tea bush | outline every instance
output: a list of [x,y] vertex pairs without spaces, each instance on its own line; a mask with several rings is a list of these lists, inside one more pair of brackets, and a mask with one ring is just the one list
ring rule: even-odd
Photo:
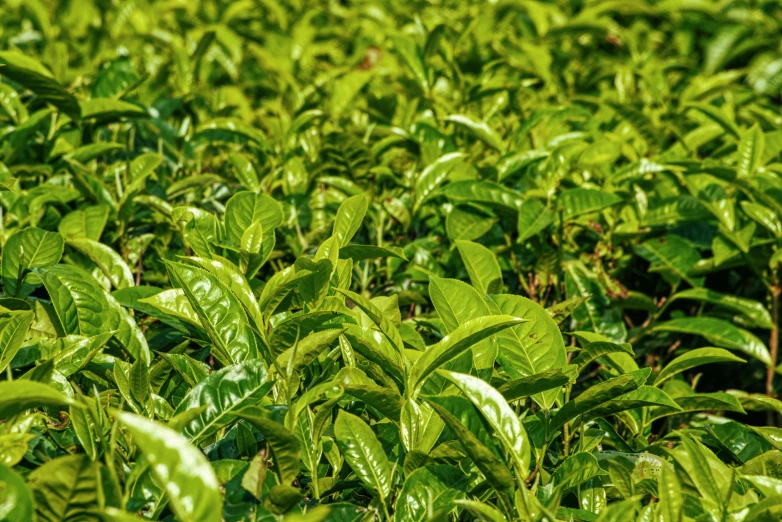
[[782,440],[778,348],[782,220],[782,4],[774,0],[415,0],[403,3],[384,0],[6,0],[0,8],[0,245],[0,520],[9,521],[466,521],[776,521],[782,519]]

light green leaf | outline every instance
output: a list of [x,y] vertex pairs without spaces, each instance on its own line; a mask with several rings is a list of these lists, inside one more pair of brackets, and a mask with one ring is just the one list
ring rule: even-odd
[[564,368],[556,368],[537,374],[517,379],[506,383],[499,387],[498,391],[504,396],[506,400],[511,401],[530,396],[550,390],[559,388],[575,379],[577,368],[574,366],[568,366]]
[[585,214],[597,212],[615,205],[623,200],[615,194],[593,189],[574,188],[563,191],[557,201],[558,206],[562,209],[562,215],[565,220],[570,220]]
[[15,312],[11,312],[9,317],[0,324],[0,373],[5,371],[6,368],[11,362],[21,347],[27,335],[35,315],[32,311],[19,311]]
[[188,410],[206,407],[200,414],[185,425],[182,431],[191,440],[198,441],[210,435],[235,418],[234,414],[246,406],[258,403],[271,387],[273,383],[268,380],[265,364],[259,360],[251,360],[232,366],[226,367],[199,380],[178,405],[174,414],[178,415]]
[[67,91],[54,79],[54,75],[36,59],[16,51],[5,51],[0,53],[0,62],[3,66],[1,74],[17,82],[37,95],[44,100],[50,102],[72,118],[79,119],[80,109],[77,99]]
[[0,520],[8,522],[27,522],[34,520],[33,507],[33,497],[27,485],[25,484],[24,479],[4,464],[0,463],[0,484],[2,484],[2,491],[0,494]]
[[248,324],[246,316],[241,304],[228,287],[212,274],[202,269],[178,263],[168,262],[167,267],[172,278],[181,287],[212,342],[215,349],[214,354],[225,365],[236,364],[246,360],[256,358],[258,354],[254,335]]
[[[524,322],[497,335],[496,340],[498,344],[498,360],[502,368],[514,379],[532,376],[549,370],[565,367],[567,360],[564,341],[557,325],[548,312],[535,302],[521,296],[505,295],[494,295],[488,297],[487,302],[494,313],[500,313],[522,318]],[[558,393],[557,389],[532,396],[544,409],[550,409],[553,405]]]
[[390,495],[392,484],[392,472],[391,465],[386,454],[377,437],[370,427],[360,418],[344,411],[339,411],[334,427],[337,444],[343,457],[363,483],[377,494],[383,500]]
[[288,486],[299,475],[301,468],[301,444],[295,434],[279,423],[269,418],[257,414],[253,411],[245,410],[245,412],[240,412],[238,416],[248,421],[262,433],[268,444],[274,460],[275,471],[279,485]]
[[433,399],[428,401],[431,406],[440,416],[448,427],[452,430],[467,454],[498,494],[508,496],[514,486],[513,477],[504,463],[477,438],[475,434],[450,411]]
[[369,202],[369,197],[365,194],[361,194],[349,198],[342,202],[337,212],[334,224],[332,235],[338,239],[340,248],[348,245],[360,227],[368,208]]
[[40,268],[55,264],[60,260],[64,247],[64,242],[62,236],[55,232],[49,232],[34,227],[24,229],[11,235],[6,242],[2,252],[2,275],[6,296],[17,296],[19,292],[24,274],[28,269]]
[[441,370],[439,373],[455,384],[474,404],[494,429],[495,435],[499,438],[510,455],[520,479],[525,479],[529,473],[529,467],[531,447],[529,438],[519,418],[509,405],[500,392],[479,378],[469,375]]
[[35,501],[35,519],[39,522],[60,522],[68,520],[94,520],[91,515],[99,508],[99,491],[100,487],[99,464],[93,462],[85,455],[67,455],[48,461],[33,471],[27,479]]
[[569,489],[580,485],[594,478],[606,474],[600,467],[596,458],[590,453],[581,452],[573,455],[564,460],[557,468],[552,476],[552,482],[554,486],[563,490]]
[[472,284],[483,296],[500,292],[503,286],[502,279],[502,273],[498,262],[494,254],[488,249],[482,245],[468,241],[458,239],[455,243],[468,272]]
[[451,333],[443,338],[439,343],[429,347],[416,361],[410,370],[407,385],[408,394],[414,395],[425,379],[434,371],[448,361],[452,360],[475,344],[503,330],[522,323],[522,319],[504,315],[494,315],[470,320],[461,325]]
[[736,362],[743,363],[745,361],[726,350],[719,348],[700,348],[689,351],[669,362],[657,376],[654,382],[655,386],[658,386],[675,375],[684,371],[707,364],[721,362]]
[[219,489],[219,483],[212,467],[206,457],[182,435],[162,424],[131,413],[119,412],[117,418],[132,436],[135,443],[143,453],[150,464],[152,472],[168,495],[174,512],[178,518],[184,522],[220,522],[222,518],[222,500]]
[[747,177],[753,175],[757,169],[762,165],[762,159],[764,155],[764,147],[765,143],[763,131],[757,123],[748,130],[741,133],[738,149],[738,176]]
[[68,245],[76,249],[84,254],[94,262],[111,282],[115,289],[127,288],[134,285],[134,276],[127,264],[115,250],[105,244],[89,239],[84,238],[82,239],[72,239],[68,240]]
[[502,153],[505,152],[505,145],[501,136],[486,123],[481,121],[478,121],[464,114],[456,114],[446,117],[446,121],[452,122],[465,129],[479,139],[491,147]]
[[403,486],[397,498],[394,517],[397,522],[427,522],[431,513],[443,513],[451,511],[456,500],[464,497],[468,482],[468,477],[458,468],[446,465],[435,465],[417,469],[406,478]]
[[121,100],[109,98],[95,98],[79,102],[82,118],[99,120],[103,123],[118,121],[123,118],[145,118],[149,117],[149,113],[145,110],[137,105]]
[[553,432],[561,427],[567,422],[575,418],[580,415],[582,415],[608,401],[636,389],[639,386],[632,374],[625,374],[591,386],[579,395],[565,404],[553,417],[550,423],[549,430]]
[[87,239],[99,241],[108,219],[109,211],[109,207],[105,205],[97,205],[88,207],[71,212],[64,217],[58,226],[58,230],[63,237],[67,239]]

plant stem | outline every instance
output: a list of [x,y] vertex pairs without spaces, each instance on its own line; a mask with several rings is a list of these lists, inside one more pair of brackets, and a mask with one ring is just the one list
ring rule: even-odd
[[780,287],[776,282],[771,288],[772,306],[772,316],[773,326],[770,335],[769,343],[771,363],[767,369],[766,388],[766,393],[769,397],[773,396],[773,381],[777,363],[777,359],[779,339],[779,328],[778,319],[779,305]]

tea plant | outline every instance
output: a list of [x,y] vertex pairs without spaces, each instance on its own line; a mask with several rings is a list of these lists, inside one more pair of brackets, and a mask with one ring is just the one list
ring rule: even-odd
[[197,1],[7,0],[0,8],[0,283],[0,521],[448,521],[776,521],[782,517],[782,402],[778,401],[782,178],[782,5],[772,0],[352,1],[201,0]]

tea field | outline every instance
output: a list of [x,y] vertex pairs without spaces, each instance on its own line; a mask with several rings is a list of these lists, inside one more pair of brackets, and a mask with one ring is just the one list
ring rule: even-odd
[[360,521],[609,522],[770,522],[782,520],[782,362],[779,357],[780,267],[782,256],[782,2],[762,0],[4,0],[0,12],[0,518],[8,522],[343,522]]

